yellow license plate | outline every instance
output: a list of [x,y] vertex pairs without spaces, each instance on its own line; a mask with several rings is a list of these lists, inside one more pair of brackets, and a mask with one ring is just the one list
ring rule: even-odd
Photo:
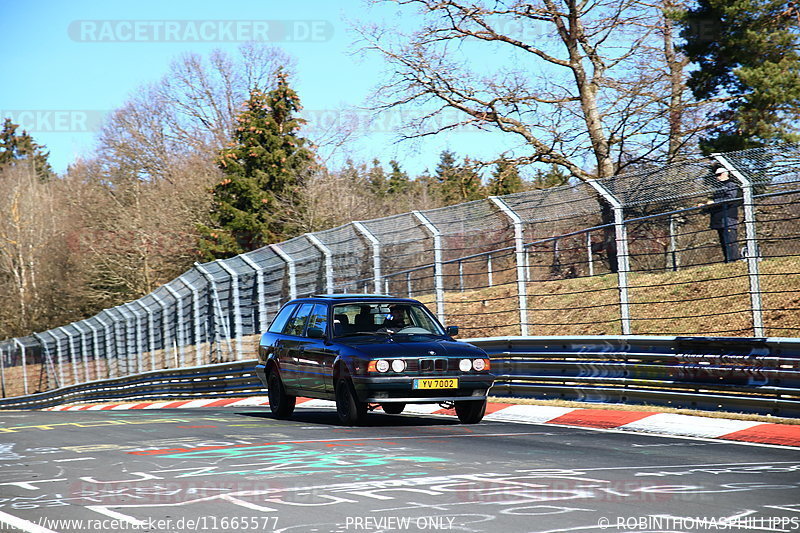
[[414,379],[413,389],[453,389],[458,388],[458,378],[432,378],[430,379]]

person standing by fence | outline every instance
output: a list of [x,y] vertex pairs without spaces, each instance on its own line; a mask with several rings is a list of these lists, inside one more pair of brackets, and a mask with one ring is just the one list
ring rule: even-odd
[[729,171],[723,167],[718,167],[714,171],[715,175],[714,188],[711,199],[705,205],[709,206],[706,210],[710,216],[710,228],[718,230],[717,231],[725,262],[737,261],[741,257],[738,248],[738,238],[737,234],[738,220],[738,208],[741,203],[741,192],[737,184],[731,178]]

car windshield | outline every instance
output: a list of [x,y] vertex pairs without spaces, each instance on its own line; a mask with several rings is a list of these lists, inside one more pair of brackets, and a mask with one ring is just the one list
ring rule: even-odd
[[393,335],[397,334],[406,335],[429,335],[442,336],[446,333],[423,305],[407,303],[390,303],[360,302],[336,305],[333,309],[334,329],[334,337],[343,337],[357,335],[380,335],[384,334]]

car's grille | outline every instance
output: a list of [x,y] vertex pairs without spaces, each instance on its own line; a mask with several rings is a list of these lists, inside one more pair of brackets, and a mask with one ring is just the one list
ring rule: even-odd
[[431,372],[444,372],[448,370],[448,360],[443,358],[429,358],[425,359],[419,359],[419,369],[420,373]]

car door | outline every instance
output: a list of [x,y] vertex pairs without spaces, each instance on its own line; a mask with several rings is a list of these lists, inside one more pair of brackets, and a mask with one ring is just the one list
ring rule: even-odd
[[325,392],[332,393],[333,389],[332,377],[334,360],[337,354],[330,342],[331,326],[329,306],[325,304],[316,304],[308,321],[307,330],[314,328],[323,331],[323,338],[310,338],[305,350],[303,358],[307,365],[307,370],[310,375],[314,375],[314,390],[321,393]]
[[281,374],[287,391],[293,394],[303,392],[307,384],[304,374],[303,365],[299,356],[308,340],[304,335],[306,324],[314,306],[312,303],[306,303],[301,305],[295,313],[287,322],[283,329],[280,347]]

